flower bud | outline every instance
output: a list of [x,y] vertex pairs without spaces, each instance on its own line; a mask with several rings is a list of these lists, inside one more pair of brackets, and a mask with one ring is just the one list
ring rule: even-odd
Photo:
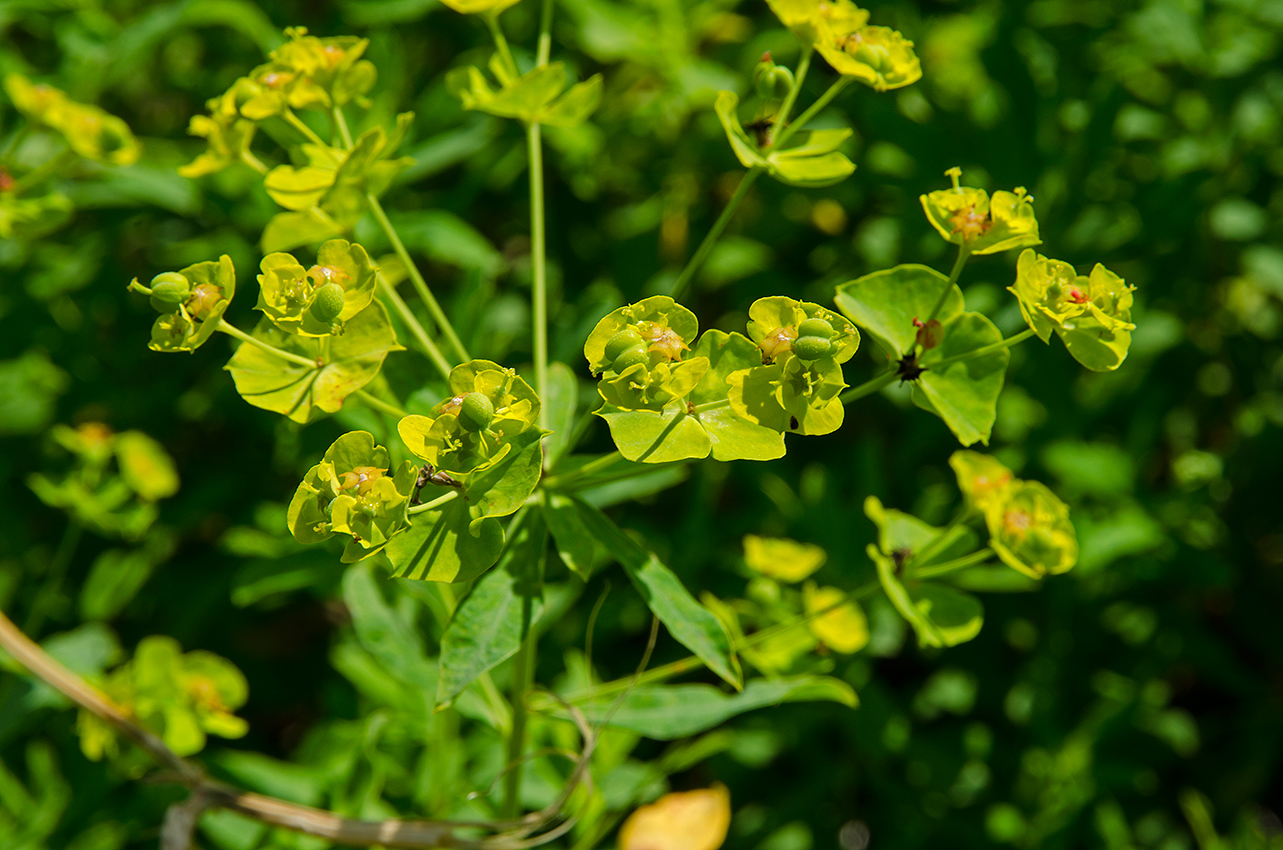
[[309,311],[310,316],[319,322],[326,323],[335,321],[344,309],[345,303],[345,291],[341,286],[335,283],[327,283],[316,290]]
[[621,373],[632,366],[639,364],[649,364],[649,353],[643,343],[639,343],[627,349],[613,360],[611,370],[617,373]]
[[792,343],[792,351],[801,361],[808,362],[818,360],[831,355],[833,351],[833,345],[830,340],[819,336],[801,336]]
[[607,343],[605,349],[605,358],[612,363],[627,350],[643,342],[640,332],[630,326],[614,335]]
[[816,317],[818,318],[809,318],[801,322],[798,326],[798,337],[818,337],[827,340],[831,340],[834,334],[834,330],[832,324],[825,319]]
[[773,61],[768,50],[753,70],[753,84],[758,95],[763,98],[770,98],[774,96],[774,73],[777,67]]
[[483,393],[474,391],[464,395],[459,408],[458,419],[460,426],[464,429],[470,431],[481,431],[488,428],[494,416],[494,406],[490,399]]
[[182,275],[176,272],[167,272],[155,276],[151,282],[150,304],[160,313],[172,313],[191,296],[192,290],[189,281]]

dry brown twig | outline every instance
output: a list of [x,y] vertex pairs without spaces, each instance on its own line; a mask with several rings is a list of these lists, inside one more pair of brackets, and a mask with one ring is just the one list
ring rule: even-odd
[[[575,823],[573,816],[556,823],[564,806],[580,782],[590,782],[588,766],[597,736],[581,711],[567,707],[583,738],[584,747],[562,793],[553,805],[516,821],[470,822],[439,820],[404,820],[366,821],[240,789],[207,777],[200,766],[173,753],[159,737],[135,723],[121,707],[52,657],[24,633],[0,611],[0,646],[26,669],[80,707],[107,722],[149,754],[165,771],[167,779],[189,787],[190,798],[169,808],[161,832],[161,850],[188,850],[198,816],[208,809],[226,809],[272,826],[319,837],[339,844],[393,848],[460,848],[464,850],[522,850],[547,843],[565,834]],[[459,830],[489,830],[495,834],[481,838],[464,838],[454,834]]]

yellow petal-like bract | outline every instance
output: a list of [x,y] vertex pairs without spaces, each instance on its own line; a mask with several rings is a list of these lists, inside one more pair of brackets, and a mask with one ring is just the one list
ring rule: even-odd
[[618,842],[619,850],[716,850],[725,842],[731,815],[729,792],[723,785],[716,785],[707,789],[666,794],[654,803],[640,808],[632,813],[621,828]]

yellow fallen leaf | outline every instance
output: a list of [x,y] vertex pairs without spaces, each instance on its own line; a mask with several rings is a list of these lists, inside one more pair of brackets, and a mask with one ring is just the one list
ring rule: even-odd
[[619,850],[716,850],[725,842],[731,815],[729,791],[718,783],[711,788],[664,795],[654,803],[642,807],[633,812],[625,822],[619,833]]

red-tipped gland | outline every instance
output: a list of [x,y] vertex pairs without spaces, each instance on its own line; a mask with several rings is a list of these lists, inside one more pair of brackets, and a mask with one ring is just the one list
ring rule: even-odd
[[941,343],[943,336],[943,331],[941,323],[934,319],[920,325],[915,337],[917,344],[921,346],[924,350],[930,350],[936,347]]
[[6,192],[11,191],[16,182],[7,169],[0,168],[0,192]]
[[1085,294],[1076,288],[1071,288],[1068,296],[1070,300],[1077,304],[1086,304],[1088,300]]
[[913,326],[916,328],[920,328],[924,327],[924,323],[919,318],[915,316],[912,321]]

